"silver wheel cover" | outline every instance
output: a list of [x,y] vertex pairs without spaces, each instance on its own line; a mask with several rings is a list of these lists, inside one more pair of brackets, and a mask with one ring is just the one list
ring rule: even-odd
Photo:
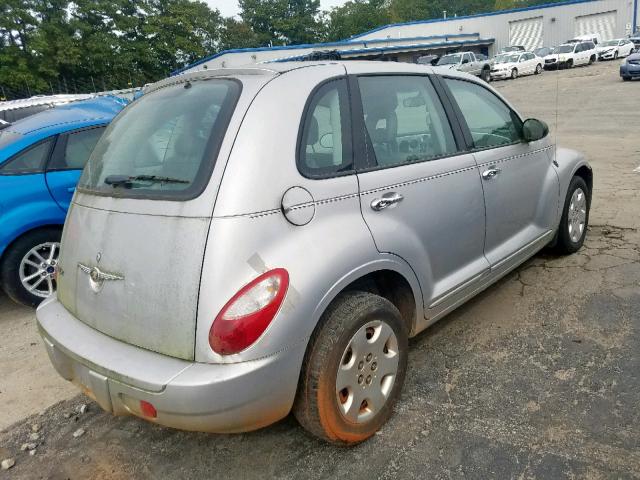
[[346,420],[352,423],[365,423],[374,417],[384,406],[392,390],[397,374],[399,362],[399,351],[397,338],[391,327],[383,321],[376,320],[363,325],[351,338],[341,358],[336,379],[336,398],[339,411]]
[[567,225],[569,237],[573,243],[577,243],[581,239],[586,227],[587,209],[587,201],[585,193],[581,188],[577,188],[573,193],[570,202],[567,215]]

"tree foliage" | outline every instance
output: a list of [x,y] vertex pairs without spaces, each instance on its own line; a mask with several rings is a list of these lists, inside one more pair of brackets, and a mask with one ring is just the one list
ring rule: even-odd
[[320,11],[320,0],[238,0],[240,15],[235,18],[225,18],[201,0],[0,0],[0,96],[17,97],[36,93],[90,91],[136,86],[165,77],[172,71],[207,56],[226,49],[340,40],[389,23],[441,17],[446,9],[448,16],[473,14],[492,10],[537,4],[548,0],[348,0],[342,5],[325,12]]

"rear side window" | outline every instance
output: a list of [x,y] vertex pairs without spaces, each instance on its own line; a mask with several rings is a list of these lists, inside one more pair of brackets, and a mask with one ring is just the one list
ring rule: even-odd
[[298,155],[298,168],[303,175],[313,178],[325,178],[351,172],[353,164],[350,129],[348,100],[346,80],[341,79],[328,82],[324,84],[316,91],[307,107],[301,134]]
[[6,163],[0,167],[0,174],[12,174],[33,173],[42,171],[45,162],[51,148],[52,140],[48,138],[48,140],[41,142],[25,151],[18,154]]
[[49,170],[82,169],[85,165],[94,148],[106,127],[99,127],[71,133],[67,135],[60,136],[56,145],[52,159],[48,166]]
[[447,78],[445,81],[460,109],[472,136],[474,147],[478,149],[496,147],[520,142],[522,137],[522,123],[518,116],[497,96],[485,88],[475,83]]
[[429,79],[422,76],[376,76],[359,78],[359,85],[361,94],[369,155],[368,162],[370,167],[386,167],[415,162],[424,161],[456,153],[455,140],[443,108]]
[[241,90],[240,82],[228,79],[212,79],[181,83],[163,88],[142,96],[119,114],[109,126],[96,145],[79,182],[79,189],[95,193],[117,196],[183,200],[196,197],[203,191],[209,179],[231,116]]

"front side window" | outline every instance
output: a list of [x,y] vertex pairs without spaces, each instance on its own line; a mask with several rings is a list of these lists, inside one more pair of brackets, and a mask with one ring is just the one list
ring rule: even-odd
[[336,80],[327,83],[320,87],[315,93],[309,104],[303,126],[298,155],[298,167],[305,176],[319,178],[324,178],[350,172],[353,164],[350,138],[349,121],[348,98],[345,80]]
[[60,137],[56,145],[53,156],[48,168],[50,170],[83,169],[94,148],[106,127],[98,127],[68,134]]
[[53,139],[47,139],[18,154],[0,167],[0,174],[13,174],[34,173],[42,171],[43,166],[49,153]]
[[359,82],[367,140],[369,167],[385,167],[428,160],[452,154],[457,151],[455,141],[443,107],[429,79],[421,76],[381,76],[379,77],[360,77]]
[[478,84],[466,81],[451,79],[444,79],[459,107],[470,131],[475,148],[479,149],[495,147],[520,142],[522,137],[522,123],[518,116],[500,99],[494,94]]
[[174,84],[144,95],[126,108],[116,117],[101,137],[92,153],[78,185],[79,189],[89,192],[116,196],[179,199],[193,198],[203,191],[209,179],[230,118],[241,90],[239,82],[227,79],[211,79]]

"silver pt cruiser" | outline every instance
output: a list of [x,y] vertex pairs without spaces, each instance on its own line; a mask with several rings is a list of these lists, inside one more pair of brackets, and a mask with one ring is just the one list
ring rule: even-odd
[[358,443],[375,433],[390,416],[406,375],[408,338],[419,333],[551,243],[562,253],[574,253],[584,243],[592,190],[592,171],[580,153],[553,147],[544,122],[522,118],[509,103],[485,83],[463,73],[418,65],[370,62],[291,62],[192,73],[160,81],[118,115],[100,140],[80,180],[63,232],[57,296],[42,303],[37,312],[40,331],[53,364],[63,377],[75,383],[109,413],[134,415],[175,428],[214,432],[240,432],[268,425],[293,412],[301,424],[315,435],[336,443]]

